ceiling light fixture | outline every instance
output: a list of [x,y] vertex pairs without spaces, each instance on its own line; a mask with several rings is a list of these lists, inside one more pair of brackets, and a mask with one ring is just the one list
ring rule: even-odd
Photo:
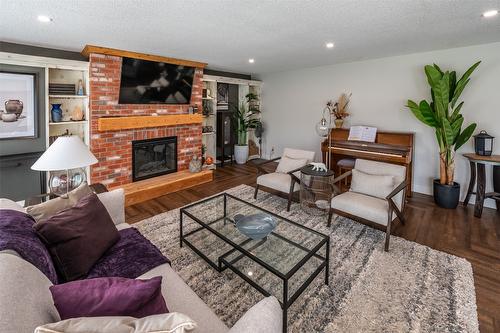
[[490,10],[485,12],[481,15],[485,18],[489,18],[497,15],[500,12],[497,10]]
[[325,44],[327,49],[328,47],[330,49],[334,47],[334,43],[332,42],[328,42]]
[[250,58],[248,61],[248,62],[253,64],[255,61],[253,58]]
[[40,15],[37,17],[38,21],[45,23],[48,23],[54,20],[48,16],[44,15]]

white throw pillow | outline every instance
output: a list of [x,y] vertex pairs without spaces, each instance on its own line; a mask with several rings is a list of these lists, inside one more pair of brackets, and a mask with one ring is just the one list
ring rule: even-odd
[[125,212],[124,208],[125,200],[124,189],[116,189],[111,191],[97,194],[98,198],[103,204],[108,212],[114,223],[116,225],[123,223],[125,223]]
[[273,296],[264,299],[250,308],[234,325],[227,333],[271,333],[282,332],[282,317],[283,313],[279,301]]
[[9,199],[4,198],[0,198],[0,209],[6,209],[13,210],[21,212],[26,212],[25,208],[20,205],[17,203]]
[[307,159],[297,159],[286,156],[282,156],[280,160],[276,170],[276,172],[283,173],[287,173],[296,169],[300,168],[304,166],[308,163]]
[[74,318],[61,321],[40,326],[35,329],[34,333],[100,333],[104,332],[123,333],[182,333],[190,331],[197,327],[196,323],[185,314],[174,312],[172,313],[154,315],[142,318],[109,316],[105,317],[88,317]]
[[353,168],[352,173],[351,187],[350,190],[351,191],[384,199],[394,190],[394,177],[389,175],[376,175],[368,174]]

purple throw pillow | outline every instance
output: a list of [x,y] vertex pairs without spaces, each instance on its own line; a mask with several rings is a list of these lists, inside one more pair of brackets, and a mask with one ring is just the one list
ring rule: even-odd
[[161,293],[161,287],[162,277],[158,276],[148,280],[130,279],[117,277],[105,278],[99,278],[75,281],[53,286],[50,287],[54,303],[62,320],[80,317],[117,316],[129,316],[139,318],[157,314],[167,313],[168,309]]
[[150,270],[162,264],[171,262],[166,257],[162,255],[158,248],[147,239],[135,228],[128,228],[119,231],[120,235],[120,240],[107,251],[104,254],[91,269],[87,278],[108,277],[113,277],[136,278]]
[[107,210],[95,194],[91,193],[81,199],[72,207],[64,210],[45,220],[37,222],[33,227],[38,235],[48,248],[60,277],[64,281],[72,281],[86,276],[91,268],[109,248],[119,240],[120,236]]
[[33,225],[36,221],[29,215],[19,211],[3,209],[0,212],[0,251],[5,250],[12,250],[18,253],[24,259],[36,267],[55,285],[58,281],[57,274],[49,252],[43,243],[37,236],[33,229]]

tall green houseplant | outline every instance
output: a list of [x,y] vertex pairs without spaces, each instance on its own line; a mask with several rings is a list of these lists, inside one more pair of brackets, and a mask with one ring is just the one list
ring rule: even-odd
[[237,140],[237,145],[242,146],[246,146],[247,142],[248,130],[252,128],[254,129],[258,127],[261,123],[259,119],[253,117],[261,112],[256,108],[251,106],[251,101],[258,99],[254,94],[248,94],[246,97],[247,101],[241,103],[239,107],[235,107],[235,111],[233,112],[233,116],[234,130],[236,134]]
[[454,185],[455,156],[455,152],[469,140],[473,133],[476,127],[475,123],[470,124],[463,131],[462,129],[464,118],[460,112],[464,104],[464,101],[459,102],[460,96],[470,80],[470,76],[480,63],[480,61],[472,65],[457,82],[457,76],[455,71],[449,71],[443,72],[437,64],[425,66],[425,72],[429,84],[431,88],[431,94],[432,100],[430,103],[423,99],[419,104],[409,99],[407,105],[415,117],[425,124],[435,129],[435,133],[439,148],[440,158],[440,184],[445,185]]

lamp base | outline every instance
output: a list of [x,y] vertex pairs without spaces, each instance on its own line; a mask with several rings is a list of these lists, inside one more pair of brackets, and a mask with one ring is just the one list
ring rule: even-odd
[[76,188],[86,181],[86,171],[82,168],[78,168],[74,169],[55,171],[50,171],[49,184],[49,188],[51,193],[58,196],[66,196],[68,192]]

